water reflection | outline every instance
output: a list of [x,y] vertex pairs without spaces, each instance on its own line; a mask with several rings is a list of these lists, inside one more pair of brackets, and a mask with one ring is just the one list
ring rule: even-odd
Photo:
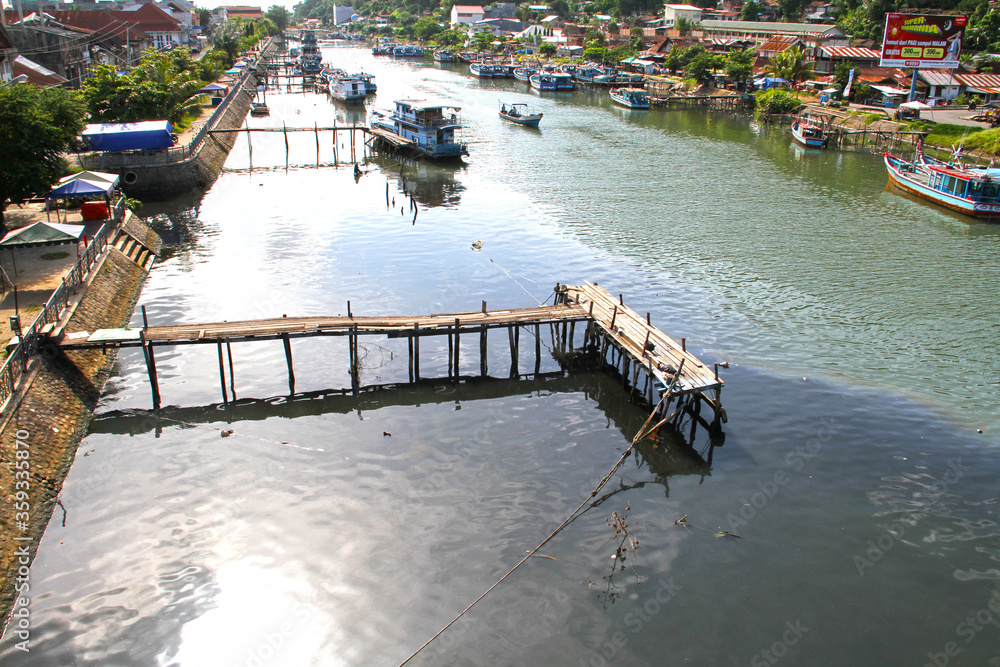
[[464,163],[451,161],[441,163],[403,158],[380,152],[369,159],[369,163],[379,166],[389,178],[395,177],[397,191],[427,207],[456,207],[460,202],[462,193],[466,188],[456,177],[467,168]]

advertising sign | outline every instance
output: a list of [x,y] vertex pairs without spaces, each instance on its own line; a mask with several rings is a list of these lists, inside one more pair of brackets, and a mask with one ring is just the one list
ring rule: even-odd
[[880,67],[933,68],[958,68],[959,58],[964,31],[967,21],[967,16],[925,15],[890,13],[886,15],[886,23]]

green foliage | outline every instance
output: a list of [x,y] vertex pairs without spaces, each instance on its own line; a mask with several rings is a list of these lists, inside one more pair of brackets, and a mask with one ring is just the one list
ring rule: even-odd
[[206,35],[211,24],[212,11],[209,9],[199,8],[197,9],[199,21],[199,25],[203,28],[203,31]]
[[744,3],[739,16],[739,20],[744,21],[758,21],[760,17],[762,5],[754,0],[749,0]]
[[675,27],[679,32],[681,36],[685,36],[689,34],[695,25],[693,22],[685,17],[679,17],[676,22]]
[[129,197],[125,197],[123,202],[126,208],[131,211],[136,212],[143,206],[143,202],[137,199]]
[[56,260],[63,259],[69,256],[69,252],[65,251],[57,251],[53,252],[47,253],[41,255],[40,258],[43,260]]
[[[596,62],[603,63],[607,61],[608,57],[608,49],[603,47],[591,47],[584,50],[582,55],[585,62]],[[555,52],[555,48],[553,44],[553,53]],[[544,43],[543,47],[547,45]]]
[[607,27],[607,31],[611,34],[617,35],[620,31],[620,27],[618,23],[611,21]]
[[776,76],[795,82],[816,78],[813,70],[815,63],[806,61],[801,47],[796,46],[777,53],[772,57],[767,69]]
[[443,28],[432,19],[428,17],[424,17],[415,22],[413,29],[414,36],[423,41],[427,41],[443,31]]
[[607,62],[614,64],[619,63],[620,61],[636,56],[636,51],[630,46],[632,45],[620,45],[612,48],[607,51]]
[[438,46],[447,47],[458,46],[464,44],[465,40],[465,34],[456,30],[445,30],[436,34],[433,40]]
[[290,12],[282,5],[272,5],[265,14],[265,17],[272,21],[276,27],[278,31],[284,31],[290,24],[292,16]]
[[871,17],[868,6],[863,5],[858,6],[842,14],[836,24],[847,33],[857,39],[867,39],[881,41],[885,22],[876,22]]
[[759,111],[763,111],[772,114],[788,114],[795,113],[801,105],[801,102],[787,91],[773,88],[766,91],[761,91],[756,94],[756,106]]
[[964,44],[967,48],[975,50],[994,51],[1000,50],[1000,10],[993,8],[980,16],[978,11],[972,17],[966,30]]
[[557,48],[554,44],[546,42],[539,46],[539,54],[547,56],[553,56],[557,52]]
[[85,125],[86,108],[76,93],[59,88],[40,89],[29,85],[9,85],[0,88],[0,153],[3,157],[0,172],[0,231],[3,227],[3,211],[9,203],[21,203],[34,195],[48,190],[62,175],[65,165],[61,156],[73,143]]
[[550,0],[548,6],[552,13],[557,15],[561,18],[567,18],[570,13],[570,6],[568,0]]
[[584,43],[585,50],[587,48],[596,48],[603,47],[607,44],[603,32],[593,28],[589,28],[585,36]]
[[748,49],[731,51],[725,59],[724,68],[727,76],[731,79],[735,81],[741,90],[748,80],[752,77],[753,71],[753,64],[756,54],[755,49],[749,48]]
[[92,76],[84,81],[81,92],[93,120],[100,122],[131,122],[147,120],[168,120],[176,122],[194,109],[198,91],[204,84],[200,77],[200,72],[179,69],[172,55],[150,50],[144,54],[138,66],[124,76],[119,76],[112,65],[100,65],[92,70]]

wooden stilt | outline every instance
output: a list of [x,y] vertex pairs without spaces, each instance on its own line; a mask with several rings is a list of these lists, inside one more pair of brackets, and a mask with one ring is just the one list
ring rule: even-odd
[[231,346],[227,339],[226,345],[229,369],[230,388],[230,392],[234,401],[238,398],[235,391],[234,375]]
[[140,339],[142,343],[151,389],[154,410],[158,410],[160,406],[160,395],[158,387],[155,364],[155,357],[152,343],[145,343],[144,332],[140,332]]
[[223,401],[226,405],[228,402],[228,397],[226,388],[225,373],[224,360],[221,341],[217,341],[218,361],[219,361],[220,379]]
[[414,377],[416,381],[420,381],[420,369],[419,365],[420,357],[420,346],[419,323],[414,323],[414,329],[413,346],[414,350],[413,357]]
[[454,344],[453,339],[453,335],[450,331],[447,335],[448,339],[448,376],[452,378],[453,372]]
[[351,345],[351,354],[352,364],[351,369],[352,391],[355,396],[358,394],[360,387],[360,361],[358,357],[358,329],[357,324],[353,324],[351,329],[352,333],[350,337]]
[[569,324],[569,337],[568,344],[569,350],[573,350],[574,345],[575,333],[575,320]]
[[535,375],[538,375],[540,371],[541,355],[540,328],[539,324],[536,323],[534,328],[535,330],[535,367],[534,371]]
[[410,383],[414,383],[414,339],[411,335],[407,340],[408,346],[408,374]]
[[320,146],[318,132],[318,123],[314,122],[314,128],[316,144],[316,158],[317,166],[319,165],[320,153]]
[[290,344],[290,340],[287,334],[282,336],[288,371],[288,378],[290,395],[295,393],[295,382],[293,366],[292,353]]
[[508,328],[508,333],[510,350],[511,362],[509,377],[514,378],[518,377],[518,347],[516,339],[516,332],[518,329],[517,325]]
[[459,318],[455,318],[455,335],[454,358],[454,378],[457,380],[460,376],[460,322]]
[[283,122],[283,128],[284,140],[286,151],[286,171],[289,165],[289,147],[287,129],[285,122]]
[[[487,329],[484,325],[480,333],[480,351],[481,361],[480,365],[481,377],[486,377],[488,372],[487,345]],[[484,303],[484,309],[485,307],[485,301]]]

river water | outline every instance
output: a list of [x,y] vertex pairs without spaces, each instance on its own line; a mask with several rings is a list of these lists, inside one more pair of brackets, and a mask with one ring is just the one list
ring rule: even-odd
[[[1000,664],[997,427],[1000,227],[962,218],[890,190],[877,155],[797,150],[785,128],[758,127],[746,118],[695,111],[629,112],[590,90],[540,97],[516,81],[475,81],[461,67],[376,59],[359,47],[327,49],[327,61],[376,73],[379,93],[366,104],[387,109],[397,97],[436,97],[461,103],[471,155],[462,165],[414,164],[373,156],[359,178],[335,160],[327,132],[318,150],[312,132],[290,135],[287,168],[282,134],[241,137],[219,179],[206,194],[148,206],[144,212],[169,244],[140,297],[152,324],[341,313],[422,313],[533,305],[548,298],[555,283],[599,282],[710,363],[727,361],[725,445],[667,434],[625,465],[588,510],[415,659],[418,665],[771,665]],[[166,410],[154,418],[141,353],[122,351],[90,433],[83,441],[33,566],[31,652],[18,651],[10,629],[0,645],[3,665],[398,665],[507,571],[585,499],[646,419],[609,374],[561,372],[544,331],[542,377],[510,381],[506,340],[490,345],[490,381],[430,382],[350,396],[346,342],[332,337],[293,342],[297,397],[289,402],[283,347],[275,342],[233,345],[237,405],[222,409],[215,349],[196,346],[157,350],[159,381]],[[364,110],[331,103],[324,95],[270,92],[271,115],[256,125],[302,127],[364,120]],[[405,342],[371,339],[363,347],[363,385],[406,383]],[[546,114],[538,131],[506,124],[496,116],[497,101],[531,101]],[[447,376],[447,343],[428,340],[420,345],[423,377]],[[638,546],[617,560],[613,518],[624,515]],[[521,373],[533,371],[532,338],[522,338]],[[463,356],[462,374],[479,375],[472,349]]]

